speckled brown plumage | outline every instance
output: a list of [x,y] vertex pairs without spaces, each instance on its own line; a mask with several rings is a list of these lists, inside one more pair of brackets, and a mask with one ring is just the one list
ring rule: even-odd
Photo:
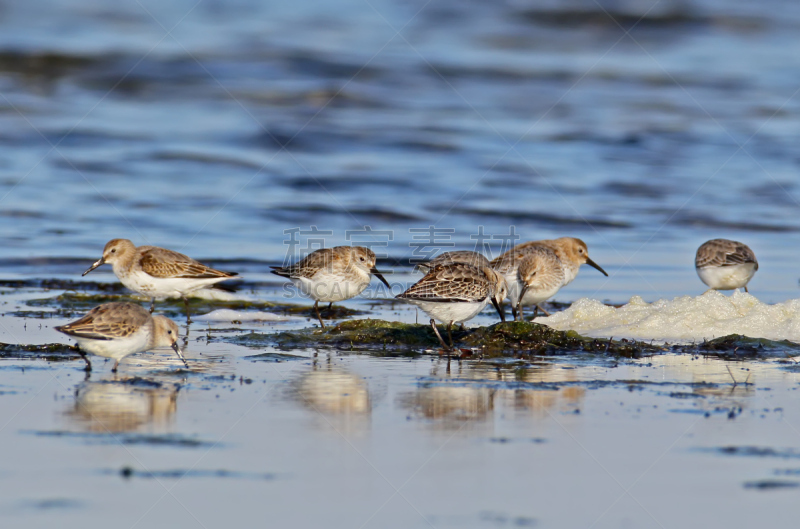
[[489,266],[490,264],[488,258],[478,252],[462,250],[464,251],[455,251],[445,252],[437,256],[432,260],[418,264],[418,267],[425,272],[438,265],[458,263],[463,263],[478,267]]
[[127,338],[139,330],[142,326],[146,325],[150,317],[149,313],[138,304],[124,302],[113,302],[104,304],[94,308],[87,314],[78,320],[55,328],[56,330],[68,335],[99,340],[111,340],[115,338]]
[[213,269],[183,254],[163,248],[150,246],[138,247],[140,254],[139,265],[142,271],[154,277],[163,278],[194,278],[198,279],[232,277],[238,274]]
[[396,297],[403,299],[413,299],[429,301],[450,302],[475,302],[484,300],[492,293],[493,285],[493,279],[485,269],[476,267],[463,263],[453,263],[434,266],[425,276],[403,293]]
[[714,266],[730,266],[749,263],[755,264],[755,270],[758,270],[758,264],[754,252],[745,244],[735,241],[724,239],[714,239],[708,241],[699,247],[697,251],[695,263],[696,268],[702,268]]
[[[296,278],[303,277],[309,279],[322,270],[326,270],[332,272],[346,269],[353,256],[352,247],[344,246],[320,249],[313,252],[297,263],[283,267],[277,267],[272,270],[272,273],[288,278]],[[364,252],[373,265],[375,261],[375,253],[368,249],[362,248]]]

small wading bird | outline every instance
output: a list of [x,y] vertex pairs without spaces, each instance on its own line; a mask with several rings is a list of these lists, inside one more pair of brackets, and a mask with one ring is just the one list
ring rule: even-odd
[[179,330],[177,325],[171,320],[163,316],[153,316],[145,309],[135,303],[121,302],[113,302],[97,306],[79,320],[55,328],[56,330],[76,339],[78,343],[79,352],[86,363],[86,371],[90,372],[93,368],[85,352],[116,360],[111,372],[116,372],[120,361],[126,356],[160,347],[171,347],[188,369],[186,361],[177,342]]
[[730,290],[743,287],[746,293],[748,283],[758,269],[758,264],[754,252],[745,244],[735,241],[724,239],[714,239],[708,241],[699,247],[696,254],[695,265],[698,276],[712,290]]
[[315,300],[314,309],[322,329],[326,329],[319,311],[319,302],[329,303],[329,311],[333,303],[349,299],[359,294],[367,288],[373,274],[390,289],[389,283],[375,267],[376,257],[373,251],[367,248],[358,246],[338,246],[336,247],[316,250],[297,263],[283,267],[273,267],[272,273],[291,280],[302,294]]
[[105,263],[111,264],[115,275],[125,287],[140,294],[152,298],[150,313],[154,310],[156,299],[179,297],[183,299],[185,304],[187,323],[191,323],[188,296],[195,291],[214,287],[216,283],[236,277],[236,273],[225,272],[214,269],[177,252],[155,246],[141,246],[137,248],[129,239],[113,239],[106,244],[101,258],[82,274],[84,276]]
[[[454,323],[460,323],[470,320],[483,310],[488,302],[492,303],[500,316],[501,321],[505,321],[504,315],[499,305],[507,295],[505,279],[490,267],[476,267],[463,263],[452,263],[433,266],[424,277],[401,294],[396,297],[419,307],[431,317],[430,324],[445,351],[452,351],[454,347],[452,335],[452,327]],[[446,344],[436,326],[436,319],[446,325],[450,344]]]
[[508,288],[508,297],[511,303],[514,320],[523,321],[523,307],[533,305],[535,318],[538,305],[556,294],[563,284],[565,277],[562,263],[551,249],[543,246],[534,246],[507,255],[507,258],[496,263],[496,271],[505,277]]
[[[528,249],[539,246],[551,249],[561,262],[564,275],[564,281],[562,287],[567,285],[575,279],[582,264],[588,264],[606,276],[609,276],[602,268],[589,258],[587,245],[582,240],[571,237],[563,237],[557,239],[532,241],[521,243],[492,261],[491,266],[497,269],[501,262],[514,259],[523,256]],[[506,276],[507,282],[515,281],[514,275],[510,277]],[[537,305],[544,314],[549,315],[542,307]]]

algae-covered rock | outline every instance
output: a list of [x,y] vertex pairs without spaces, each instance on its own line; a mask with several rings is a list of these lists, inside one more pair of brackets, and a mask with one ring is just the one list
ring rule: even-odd
[[800,356],[800,344],[785,340],[778,341],[761,338],[753,338],[741,335],[733,334],[703,342],[702,344],[681,347],[688,352],[695,350],[704,354],[711,354],[727,358],[736,358],[759,357],[767,355],[774,356]]
[[407,349],[424,347],[438,343],[430,327],[371,319],[361,319],[341,322],[324,330],[314,328],[268,334],[260,333],[252,333],[226,338],[226,341],[249,347],[281,346],[286,348],[313,347],[321,345],[350,349],[377,348]]
[[462,339],[462,344],[474,347],[481,347],[484,354],[489,356],[512,352],[520,352],[541,355],[573,354],[578,352],[599,353],[615,356],[634,357],[662,352],[663,348],[629,340],[602,340],[583,337],[572,331],[558,331],[544,325],[531,322],[514,322],[496,323],[489,327],[481,327],[473,330]]
[[[507,322],[485,327],[452,331],[456,347],[479,349],[480,354],[488,357],[504,355],[510,353],[523,353],[539,355],[551,355],[587,352],[632,357],[663,352],[663,348],[626,340],[618,341],[599,340],[582,337],[573,332],[557,331],[543,325],[529,322]],[[371,319],[361,319],[342,322],[325,330],[307,329],[269,334],[253,333],[226,338],[230,342],[250,347],[278,346],[285,348],[303,348],[326,346],[342,349],[379,351],[394,350],[416,351],[440,348],[438,340],[429,326],[420,324],[410,324]]]
[[[635,358],[667,352],[697,354],[737,358],[751,356],[800,354],[800,345],[789,342],[778,342],[733,335],[698,344],[673,346],[653,344],[625,339],[618,340],[583,337],[573,331],[560,331],[533,322],[505,322],[486,327],[478,327],[462,331],[454,330],[453,335],[456,348],[464,348],[485,358],[497,358],[512,355],[524,358],[528,356],[548,356],[585,353],[618,357]],[[277,346],[285,349],[326,347],[383,354],[397,352],[418,354],[426,350],[441,350],[438,340],[429,325],[400,323],[373,319],[361,319],[342,322],[325,330],[314,328],[273,333],[251,333],[222,339],[232,343],[255,348]],[[446,331],[440,326],[442,334],[446,337]]]
[[57,343],[36,345],[24,344],[12,344],[0,343],[0,358],[11,359],[41,359],[49,361],[59,361],[72,360],[80,358],[77,348],[64,344]]

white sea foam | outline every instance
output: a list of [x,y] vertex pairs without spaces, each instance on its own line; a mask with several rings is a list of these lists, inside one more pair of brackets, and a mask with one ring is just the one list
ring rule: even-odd
[[800,298],[772,305],[763,303],[750,294],[738,291],[729,296],[716,291],[709,291],[698,297],[687,296],[647,303],[636,295],[624,306],[617,308],[608,306],[596,300],[585,298],[579,300],[566,310],[547,317],[537,318],[535,322],[545,324],[557,330],[573,330],[585,336],[599,337],[629,338],[674,343],[690,343],[735,334],[756,338],[800,342]]

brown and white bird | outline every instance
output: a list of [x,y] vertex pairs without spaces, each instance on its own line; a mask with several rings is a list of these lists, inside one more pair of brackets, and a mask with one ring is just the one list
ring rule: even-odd
[[[491,302],[500,316],[501,320],[506,321],[499,305],[507,294],[507,289],[504,277],[488,266],[476,267],[463,263],[453,263],[434,266],[424,277],[401,294],[396,297],[419,307],[431,317],[430,324],[445,350],[453,350],[452,325],[470,320],[483,310],[487,303]],[[446,344],[436,326],[436,320],[446,324],[450,343]]]
[[188,365],[178,344],[179,332],[178,326],[171,320],[163,316],[153,316],[138,304],[125,302],[113,302],[100,305],[78,320],[55,328],[56,330],[76,339],[82,356],[86,363],[86,371],[92,371],[91,363],[84,352],[116,360],[111,372],[116,372],[120,361],[126,356],[160,347],[171,347],[188,369]]
[[697,273],[701,280],[713,290],[730,290],[742,287],[748,293],[747,284],[758,269],[758,264],[754,252],[745,244],[735,241],[724,239],[714,239],[708,241],[699,247],[696,254],[695,265]]
[[154,246],[144,246],[136,247],[129,239],[113,239],[106,244],[101,258],[82,274],[84,276],[105,263],[112,264],[114,274],[126,288],[152,299],[150,313],[154,310],[155,300],[181,296],[185,303],[187,322],[190,321],[188,296],[198,290],[212,288],[215,284],[236,277],[236,273],[219,271],[178,252]]
[[565,275],[564,285],[571,283],[577,275],[581,264],[587,264],[596,269],[606,276],[609,276],[602,268],[589,258],[587,245],[581,239],[570,237],[562,237],[557,239],[532,241],[519,244],[499,257],[492,261],[492,267],[497,262],[506,258],[512,253],[521,251],[531,247],[542,246],[549,248],[553,251],[562,263]]
[[[581,264],[588,264],[606,276],[609,275],[589,257],[587,245],[581,239],[570,237],[562,237],[557,239],[532,241],[521,243],[492,261],[491,266],[496,269],[504,261],[512,261],[520,258],[530,249],[536,247],[546,247],[553,251],[561,263],[564,274],[564,280],[561,286],[565,286],[573,281],[577,275]],[[539,307],[544,313],[549,314],[543,308]]]
[[553,250],[544,246],[532,246],[516,252],[507,253],[505,258],[495,263],[495,270],[504,277],[508,286],[508,296],[511,302],[513,315],[516,320],[523,321],[523,307],[532,305],[538,308],[538,304],[542,303],[556,294],[564,283],[565,278],[564,267]]
[[322,329],[326,328],[319,312],[319,302],[328,302],[330,308],[333,302],[337,302],[352,298],[366,289],[373,274],[389,288],[389,284],[376,268],[376,257],[373,251],[367,248],[358,246],[339,246],[316,250],[297,263],[283,267],[274,267],[271,273],[290,279],[302,294],[315,300],[314,308]]

